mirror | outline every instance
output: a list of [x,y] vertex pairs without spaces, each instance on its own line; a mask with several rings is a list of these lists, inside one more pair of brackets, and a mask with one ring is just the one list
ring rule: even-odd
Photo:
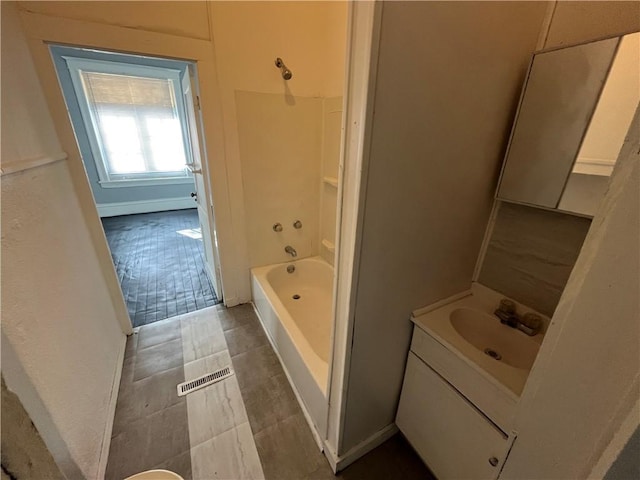
[[590,216],[594,214],[607,187],[609,178],[636,109],[640,101],[640,32],[620,37],[535,54],[527,78],[509,143],[497,195],[498,199],[570,212]]

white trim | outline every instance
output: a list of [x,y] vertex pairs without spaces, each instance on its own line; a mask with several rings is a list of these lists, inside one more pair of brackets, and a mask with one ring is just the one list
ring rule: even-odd
[[223,296],[222,300],[225,307],[230,308],[241,304],[242,303],[239,297],[237,296],[229,297],[225,297],[224,294],[224,290],[223,292]]
[[583,157],[578,157],[570,174],[572,173],[601,176],[611,176],[616,160],[614,159],[606,159]]
[[343,470],[357,460],[382,444],[398,432],[399,430],[395,423],[391,423],[351,449],[342,456],[336,456],[334,452],[329,448],[325,448],[325,453],[332,469],[336,473]]
[[[71,55],[60,55],[68,63],[70,67],[82,69],[82,65],[90,65],[98,72],[129,76],[133,75],[142,77],[163,79],[167,78],[167,72],[171,72],[172,76],[179,76],[181,72],[180,68],[163,67],[122,62],[116,59],[112,60],[101,60],[93,58],[79,57],[75,57]],[[80,47],[72,47],[62,46],[66,48],[78,48],[86,52],[87,50]]]
[[107,217],[132,214],[156,212],[174,210],[178,210],[196,208],[196,204],[192,198],[184,197],[173,198],[112,203],[96,204],[100,217]]
[[337,226],[336,284],[334,288],[334,323],[329,380],[329,407],[327,429],[326,451],[338,459],[342,444],[345,416],[355,304],[355,295],[358,279],[360,248],[359,241],[362,225],[368,163],[368,154],[373,113],[372,109],[375,86],[382,11],[383,2],[349,2],[348,38],[343,126],[344,133],[341,146],[341,158],[339,168],[339,177]]
[[99,181],[100,186],[103,188],[115,188],[138,187],[162,185],[181,184],[193,184],[194,180],[192,176],[186,177],[173,177],[161,178],[157,177],[153,178],[147,178],[136,180],[117,180]]
[[545,48],[551,27],[553,19],[557,5],[557,0],[552,0],[548,2],[547,7],[538,39],[536,46],[536,51],[539,51]]
[[338,179],[335,177],[328,176],[324,176],[322,179],[323,183],[337,188],[338,186]]
[[66,161],[68,157],[64,151],[57,154],[38,157],[31,159],[12,161],[4,163],[0,167],[0,175],[3,176],[12,174],[61,161]]
[[127,338],[125,335],[121,346],[115,371],[112,386],[108,409],[108,419],[103,438],[101,451],[98,464],[98,473],[97,478],[105,478],[106,470],[109,454],[114,422],[120,383],[123,369]]
[[501,205],[502,201],[494,198],[490,215],[485,231],[485,232],[474,270],[472,277],[472,282],[477,282],[479,278],[481,270],[483,266],[486,255],[494,230],[498,212]]
[[[97,132],[98,128],[95,114],[90,105],[81,78],[81,72],[85,71],[148,78],[165,79],[170,81],[173,90],[176,112],[180,123],[185,160],[186,164],[190,163],[190,152],[187,146],[189,141],[185,131],[186,114],[181,87],[180,75],[181,69],[124,63],[116,61],[108,61],[61,55],[62,59],[66,62],[80,110],[80,116],[85,128],[93,160],[95,164],[101,186],[108,188],[121,186],[119,182],[154,180],[175,180],[181,177],[173,177],[165,178],[161,175],[157,176],[151,173],[135,178],[140,174],[135,174],[133,180],[123,179],[122,175],[110,174],[107,168],[107,160],[102,141]],[[190,175],[186,171],[182,178],[189,179]]]
[[448,304],[466,297],[472,295],[472,290],[470,289],[453,295],[449,297],[431,304],[421,307],[412,311],[411,316],[412,321],[416,318],[439,308]]

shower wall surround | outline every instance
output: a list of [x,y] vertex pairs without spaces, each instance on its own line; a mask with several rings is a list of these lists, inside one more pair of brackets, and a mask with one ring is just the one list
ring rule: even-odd
[[[284,251],[285,245],[291,245],[297,250],[299,258],[318,254],[318,227],[319,191],[317,182],[320,172],[322,98],[288,97],[276,94],[236,91],[236,100],[239,144],[245,204],[245,214],[250,267],[287,261],[290,257]],[[277,222],[283,225],[283,232],[273,232],[272,225]],[[300,230],[293,227],[294,220],[300,220],[303,226]]]
[[336,215],[337,209],[338,183],[337,185],[340,155],[343,97],[333,97],[324,99],[322,130],[323,128],[322,141],[321,182],[320,205],[320,255],[329,263],[333,265],[335,259]]
[[[210,2],[212,29],[215,34],[216,63],[219,68],[220,105],[224,118],[224,152],[232,210],[230,214],[238,233],[234,241],[239,271],[245,290],[238,296],[247,299],[251,296],[248,269],[257,266],[288,261],[292,258],[284,253],[284,245],[293,245],[300,257],[320,254],[320,211],[323,99],[342,95],[343,90],[347,24],[347,2]],[[292,72],[292,78],[286,81],[274,63],[279,56]],[[277,234],[271,228],[277,221],[283,225],[283,231]],[[292,227],[294,220],[302,221],[302,229],[297,230]]]
[[[287,245],[294,246],[300,258],[322,254],[331,263],[335,233],[335,219],[342,101],[340,97],[328,99],[242,91],[236,91],[236,105],[249,255],[250,267],[283,262],[290,259],[283,249]],[[273,232],[272,225],[277,222],[283,225],[283,232]],[[302,229],[293,228],[293,224],[297,219],[302,222]],[[326,246],[321,247],[323,239]]]

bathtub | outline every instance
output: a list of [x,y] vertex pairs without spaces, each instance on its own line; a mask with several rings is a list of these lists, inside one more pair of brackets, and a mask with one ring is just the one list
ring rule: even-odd
[[[255,268],[251,270],[251,278],[253,302],[263,327],[283,366],[309,420],[313,423],[319,435],[323,437],[326,429],[327,413],[326,389],[328,382],[328,366],[331,349],[333,273],[333,268],[320,257],[312,257],[291,262]],[[290,265],[296,266],[294,273],[288,273],[286,268]]]

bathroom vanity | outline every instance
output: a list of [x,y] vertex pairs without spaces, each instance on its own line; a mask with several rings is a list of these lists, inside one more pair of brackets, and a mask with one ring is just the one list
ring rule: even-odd
[[[549,319],[541,316],[542,322],[539,334],[530,335],[502,323],[493,313],[503,297],[480,284],[474,284],[471,291],[414,312],[412,318],[414,329],[396,421],[397,425],[434,474],[440,479],[481,478],[492,479],[498,476],[516,435],[513,429],[514,417],[520,396],[543,339],[543,330]],[[522,315],[531,313],[531,309],[518,304],[517,311]]]

